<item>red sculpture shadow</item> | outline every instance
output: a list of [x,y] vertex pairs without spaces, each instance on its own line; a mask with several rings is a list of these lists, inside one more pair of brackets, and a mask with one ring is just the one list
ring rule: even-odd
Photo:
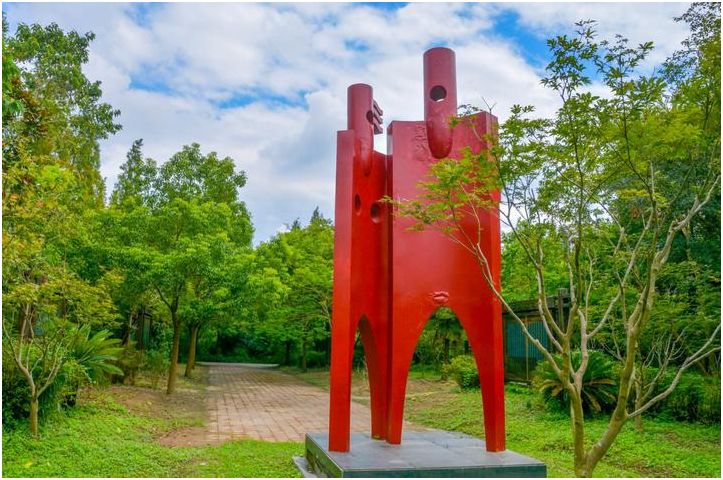
[[[425,122],[392,122],[387,129],[388,155],[374,151],[374,135],[381,132],[381,110],[373,99],[372,87],[360,83],[348,88],[348,129],[337,133],[336,198],[329,439],[329,451],[349,451],[351,374],[355,335],[359,329],[367,364],[371,399],[371,436],[397,445],[401,442],[405,394],[408,372],[419,337],[432,313],[443,305],[451,308],[457,315],[466,333],[478,367],[483,402],[486,448],[492,452],[505,450],[503,360],[501,305],[482,279],[478,262],[468,250],[435,231],[411,231],[412,219],[393,215],[389,204],[379,201],[386,195],[396,200],[419,198],[418,182],[426,179],[430,165],[441,158],[460,158],[462,149],[469,148],[476,154],[486,147],[484,136],[495,133],[496,118],[489,113],[478,113],[452,129],[449,121],[457,112],[455,55],[451,49],[434,48],[424,53]],[[479,236],[479,243],[488,260],[495,284],[499,289],[500,261],[500,230],[497,208],[479,210],[461,219],[461,235]],[[495,192],[492,199],[499,202],[499,194]]]

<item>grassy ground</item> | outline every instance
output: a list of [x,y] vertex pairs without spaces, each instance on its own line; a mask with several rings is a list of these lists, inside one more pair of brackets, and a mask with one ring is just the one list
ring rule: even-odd
[[[302,443],[273,443],[257,441],[235,441],[217,445],[181,446],[184,435],[193,438],[194,429],[200,429],[204,422],[202,381],[180,380],[177,393],[170,397],[146,387],[114,387],[89,392],[82,397],[77,407],[46,419],[41,424],[41,439],[32,439],[24,428],[3,432],[3,477],[293,477],[299,475],[290,458],[303,452]],[[594,472],[596,476],[625,477],[720,477],[720,425],[706,426],[646,418],[644,433],[635,432],[629,424],[618,438],[611,451]],[[572,477],[569,418],[548,412],[536,405],[534,397],[526,387],[508,386],[506,392],[508,448],[543,460],[548,466],[549,477]],[[483,437],[479,391],[461,391],[452,383],[438,381],[436,373],[412,372],[408,390],[406,418],[418,425],[461,432]],[[352,395],[355,400],[364,402],[368,395],[364,373],[355,372]],[[322,388],[328,388],[328,371],[313,371],[302,374],[292,371],[303,379]],[[604,419],[587,422],[589,438],[594,439],[604,429]]]
[[290,457],[304,453],[301,443],[273,443],[257,441],[234,441],[212,446],[169,446],[164,444],[173,443],[174,433],[200,427],[203,423],[203,411],[198,409],[198,402],[202,400],[202,384],[180,380],[175,400],[166,400],[162,392],[139,387],[113,387],[84,394],[77,407],[46,419],[41,424],[41,439],[33,439],[24,427],[3,432],[2,445],[3,454],[2,473],[4,477],[294,477],[299,475]]
[[[720,425],[708,426],[655,419],[645,419],[643,433],[636,432],[630,424],[626,425],[608,454],[594,472],[595,476],[608,477],[721,477],[721,461]],[[535,397],[526,386],[507,385],[506,390],[506,424],[508,448],[544,461],[548,467],[548,475],[552,477],[574,477],[572,467],[571,434],[569,418],[564,415],[551,413],[538,406]],[[453,383],[438,381],[439,376],[429,372],[413,372],[410,376],[405,415],[406,419],[422,426],[465,433],[482,438],[484,434],[482,424],[481,401],[479,391],[461,391]],[[303,379],[323,388],[328,386],[328,371],[311,371],[298,375]],[[369,398],[362,373],[355,372],[352,394],[356,399]],[[590,442],[599,437],[605,426],[605,420],[601,418],[587,421],[586,426]]]

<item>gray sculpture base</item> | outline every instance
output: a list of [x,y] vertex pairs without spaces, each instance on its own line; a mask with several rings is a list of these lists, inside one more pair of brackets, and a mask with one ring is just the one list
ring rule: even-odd
[[510,451],[493,453],[485,451],[485,441],[459,433],[432,430],[405,433],[401,445],[391,445],[383,441],[371,439],[368,434],[355,433],[351,434],[351,449],[346,453],[328,451],[328,433],[311,433],[306,435],[306,471],[302,470],[306,476],[343,477],[532,477],[546,477],[546,465],[539,461]]

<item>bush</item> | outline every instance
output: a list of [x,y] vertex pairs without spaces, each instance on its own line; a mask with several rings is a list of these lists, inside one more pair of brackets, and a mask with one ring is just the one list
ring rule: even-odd
[[[721,389],[720,378],[713,376],[705,376],[687,371],[682,377],[680,382],[671,394],[662,402],[661,413],[670,415],[675,419],[681,421],[699,422],[708,424],[719,423],[721,415]],[[670,384],[666,381],[665,386]]]
[[[60,369],[54,380],[39,398],[39,412],[41,416],[75,405],[78,393],[83,386],[103,379],[108,374],[122,372],[110,363],[121,349],[117,346],[118,340],[109,338],[109,331],[101,331],[91,336],[89,327],[85,326],[79,329],[73,341],[69,346]],[[3,425],[8,428],[13,428],[18,421],[27,418],[29,414],[30,390],[26,379],[17,367],[11,356],[4,353],[3,364],[2,398],[3,402],[2,413]],[[34,378],[40,373],[34,370]],[[33,351],[37,352],[37,347],[33,347]]]
[[19,420],[27,418],[29,411],[29,388],[25,379],[22,374],[17,368],[9,353],[4,348],[3,352],[2,375],[2,420],[3,428],[14,428]]
[[452,378],[462,389],[477,388],[480,386],[478,373],[476,363],[473,356],[467,355],[460,355],[452,359],[449,365],[443,367],[444,373],[448,378]]
[[[609,412],[614,408],[617,396],[617,377],[615,373],[615,365],[611,358],[599,351],[590,351],[587,369],[583,376],[583,386],[582,397],[583,409],[588,413]],[[548,362],[544,361],[538,364],[533,375],[533,386],[540,395],[543,402],[550,409],[560,411],[569,412],[570,401],[568,392],[564,390],[562,384]],[[571,352],[571,362],[574,369],[579,368],[581,361],[581,355],[579,351]],[[559,366],[562,360],[560,355],[556,355],[555,359]]]
[[152,388],[157,388],[160,381],[167,373],[169,366],[168,352],[163,350],[150,350],[145,353],[145,357],[143,363],[143,369],[149,374]]
[[315,368],[324,367],[328,366],[328,361],[326,352],[320,351],[316,351],[312,350],[307,353],[307,368]]
[[135,342],[130,342],[125,346],[123,347],[118,357],[117,365],[122,372],[122,381],[124,384],[135,385],[135,378],[143,362],[142,353],[136,349]]

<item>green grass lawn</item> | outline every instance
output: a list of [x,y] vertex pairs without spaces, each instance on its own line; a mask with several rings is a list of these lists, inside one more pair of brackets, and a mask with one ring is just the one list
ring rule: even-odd
[[[635,432],[632,423],[625,426],[607,455],[596,468],[594,475],[600,477],[721,477],[721,463],[720,425],[706,425],[645,418],[643,433]],[[507,445],[509,449],[534,457],[546,463],[549,477],[573,477],[570,420],[566,415],[548,412],[537,404],[535,397],[527,386],[507,385],[506,390],[506,419]],[[483,439],[481,399],[479,390],[463,391],[450,382],[440,382],[438,374],[411,371],[405,413],[406,419],[422,426],[466,433]],[[588,419],[586,426],[589,444],[598,439],[605,426],[605,418]],[[328,371],[311,371],[298,375],[303,379],[323,388],[328,386]],[[361,397],[365,394],[364,377],[355,371],[352,394]]]
[[[179,429],[198,427],[204,420],[186,406],[186,401],[159,404],[143,401],[140,409],[121,404],[125,394],[138,396],[136,392],[124,386],[113,390],[100,390],[84,398],[77,407],[42,420],[40,440],[31,438],[24,427],[3,432],[3,477],[295,477],[299,475],[290,457],[304,453],[302,443],[275,443],[256,441],[234,441],[215,446],[171,447],[160,444],[157,438]],[[646,418],[642,434],[627,425],[595,472],[596,476],[625,477],[720,477],[720,425],[708,426]],[[573,476],[569,419],[565,416],[548,412],[536,405],[535,398],[526,387],[510,385],[506,390],[506,410],[508,448],[544,461],[551,477]],[[434,375],[413,373],[409,388],[406,412],[407,419],[419,425],[483,437],[480,391],[461,391],[452,383],[436,381]],[[317,371],[298,376],[324,389],[328,383],[328,372]],[[605,426],[604,418],[587,421],[588,441],[594,441]],[[355,372],[353,397],[359,401],[367,394],[363,374]]]
[[179,428],[199,426],[199,418],[186,412],[160,414],[156,405],[149,406],[147,414],[132,413],[126,406],[119,404],[108,391],[100,391],[83,400],[80,405],[61,414],[54,415],[41,422],[41,439],[33,439],[24,426],[12,431],[3,431],[2,473],[4,477],[295,477],[300,476],[292,461],[292,456],[303,454],[302,443],[274,443],[258,441],[234,441],[215,446],[181,447],[162,446],[156,439],[161,435]]

